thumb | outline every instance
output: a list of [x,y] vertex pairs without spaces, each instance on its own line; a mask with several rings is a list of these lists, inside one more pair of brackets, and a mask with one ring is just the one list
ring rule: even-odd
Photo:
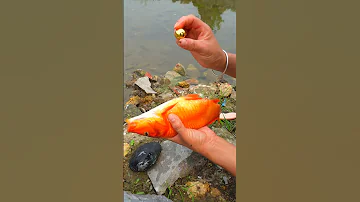
[[185,128],[185,127],[181,121],[179,117],[174,114],[169,114],[168,119],[173,128],[178,134],[182,135],[186,134],[187,128]]
[[178,45],[182,48],[189,51],[198,51],[200,50],[200,46],[198,45],[200,45],[198,40],[194,40],[189,38],[182,38],[184,39],[180,39]]

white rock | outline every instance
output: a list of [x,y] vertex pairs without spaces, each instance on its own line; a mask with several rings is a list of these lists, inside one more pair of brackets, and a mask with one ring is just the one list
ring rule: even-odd
[[155,93],[158,93],[151,88],[151,84],[148,77],[144,76],[146,77],[142,77],[138,79],[137,80],[135,83],[137,85],[147,93],[157,94]]

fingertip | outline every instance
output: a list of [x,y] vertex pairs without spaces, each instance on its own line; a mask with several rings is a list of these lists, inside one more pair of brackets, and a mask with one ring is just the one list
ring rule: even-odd
[[174,30],[180,29],[179,28],[180,23],[181,21],[181,17],[174,25]]
[[177,118],[176,115],[172,114],[169,114],[168,116],[168,120],[172,123],[174,123],[175,122]]
[[186,22],[186,18],[188,18],[188,16],[184,16],[180,17],[174,25],[174,29],[176,30],[184,27]]
[[185,39],[181,39],[180,38],[179,43],[181,46],[185,46],[187,42],[187,40]]

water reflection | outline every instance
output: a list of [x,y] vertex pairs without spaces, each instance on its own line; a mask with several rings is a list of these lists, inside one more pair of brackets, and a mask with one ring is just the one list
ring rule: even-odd
[[198,9],[199,16],[198,17],[203,21],[210,26],[213,31],[214,32],[215,32],[220,29],[220,24],[225,21],[223,20],[221,15],[227,10],[232,10],[230,11],[236,12],[235,4],[235,0],[172,0],[173,3],[178,2],[181,4],[187,4],[192,3],[194,7]]
[[[224,22],[221,15],[227,10],[231,10],[232,12],[236,12],[235,1],[236,0],[172,0],[173,3],[179,2],[181,4],[188,4],[192,3],[194,7],[196,7],[198,11],[199,15],[198,17],[203,21],[210,26],[214,33],[218,30],[220,30],[220,26],[222,22]],[[145,0],[140,0],[140,4],[147,6],[149,0]],[[161,1],[159,0],[150,0],[151,1]]]

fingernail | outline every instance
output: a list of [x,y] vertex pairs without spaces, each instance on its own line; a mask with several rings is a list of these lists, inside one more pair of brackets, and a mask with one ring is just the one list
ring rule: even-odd
[[186,45],[186,40],[185,39],[181,39],[179,40],[180,44],[185,45]]
[[175,120],[175,116],[173,114],[169,114],[168,116],[168,120],[171,122],[174,122]]
[[176,22],[174,26],[174,28],[180,23]]

